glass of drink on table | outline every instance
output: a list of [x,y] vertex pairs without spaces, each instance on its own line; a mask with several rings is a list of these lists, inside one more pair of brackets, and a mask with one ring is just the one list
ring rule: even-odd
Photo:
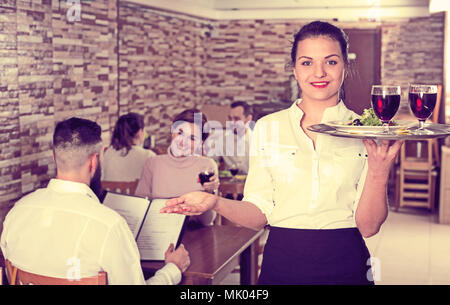
[[237,179],[235,177],[239,171],[239,170],[236,164],[233,163],[230,168],[229,170],[232,176],[233,176],[232,180],[233,180]]
[[205,168],[200,172],[198,176],[199,176],[199,181],[201,184],[202,185],[206,182],[210,182],[210,178],[214,175],[214,170],[211,168]]

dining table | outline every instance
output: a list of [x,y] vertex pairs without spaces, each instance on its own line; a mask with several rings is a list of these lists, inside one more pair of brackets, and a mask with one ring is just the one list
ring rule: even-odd
[[[257,283],[258,273],[258,257],[259,238],[264,233],[264,229],[258,230],[254,230],[239,226],[225,225],[213,225],[215,226],[187,228],[182,238],[181,242],[188,251],[190,257],[191,263],[187,270],[183,272],[181,284],[186,285],[215,285],[219,284],[239,265],[240,281],[240,285],[253,285]],[[164,261],[141,261],[141,266],[145,274],[152,274],[164,266]]]

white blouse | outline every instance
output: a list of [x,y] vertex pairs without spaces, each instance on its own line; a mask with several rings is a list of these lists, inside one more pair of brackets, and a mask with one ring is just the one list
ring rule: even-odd
[[[355,218],[355,212],[364,184],[367,168],[367,159],[365,147],[361,140],[318,134],[315,149],[312,141],[304,132],[300,126],[300,121],[304,112],[296,105],[302,102],[298,100],[289,108],[264,117],[257,122],[254,129],[250,148],[250,167],[245,186],[243,200],[255,204],[267,217],[269,225],[288,228],[311,229],[330,229],[356,227]],[[334,120],[345,120],[358,115],[345,107],[344,103],[340,102],[335,106],[326,109],[322,119],[322,123]]]

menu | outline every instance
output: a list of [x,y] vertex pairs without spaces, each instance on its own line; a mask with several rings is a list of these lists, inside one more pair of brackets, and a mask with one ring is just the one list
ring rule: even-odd
[[164,207],[165,203],[168,199],[150,199],[111,192],[107,192],[102,204],[114,210],[124,218],[128,225],[136,240],[140,255],[142,260],[164,260],[166,251],[171,243],[178,247],[188,219],[187,215],[160,213],[160,209]]

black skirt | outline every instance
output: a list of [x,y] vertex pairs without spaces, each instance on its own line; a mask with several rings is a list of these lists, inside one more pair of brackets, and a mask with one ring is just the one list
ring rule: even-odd
[[370,254],[360,233],[357,228],[332,229],[318,230],[294,229],[271,227],[268,239],[264,249],[263,260],[261,268],[261,272],[258,283],[262,285],[289,285],[306,284],[319,285],[323,284],[358,285],[372,285],[373,281],[370,272]]

